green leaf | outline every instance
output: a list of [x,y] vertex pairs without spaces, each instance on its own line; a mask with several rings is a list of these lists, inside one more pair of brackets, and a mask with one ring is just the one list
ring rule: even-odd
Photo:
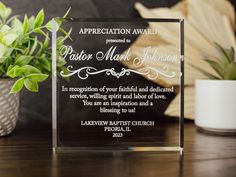
[[228,55],[226,49],[225,49],[217,43],[215,43],[216,48],[219,52],[220,53],[223,60],[223,63],[226,63],[226,66],[228,62],[228,64],[231,63],[231,60]]
[[8,70],[7,75],[12,78],[15,78],[23,74],[23,72],[24,74],[26,70],[24,69],[26,68],[22,68],[17,65],[15,65],[15,66]]
[[3,65],[0,65],[0,71],[1,73],[5,73],[5,69]]
[[29,30],[29,23],[27,15],[25,15],[23,25],[24,33],[27,33]]
[[72,28],[71,27],[69,31],[68,32],[68,33],[62,29],[60,28],[61,31],[65,34],[67,34],[63,37],[64,36],[59,36],[56,41],[57,48],[60,49],[62,49],[60,48],[64,45],[64,41],[68,38],[70,38],[72,40],[70,36],[71,32],[72,32]]
[[63,36],[59,36],[56,40],[57,49],[61,49],[61,48],[63,45],[64,37]]
[[22,90],[24,83],[24,78],[25,80],[24,76],[23,78],[17,80],[12,87],[10,93],[17,93]]
[[38,45],[37,35],[34,40],[33,46],[31,48],[29,55],[32,55],[37,47]]
[[212,60],[206,59],[204,60],[218,73],[221,77],[222,79],[224,76],[224,68],[217,62]]
[[15,69],[20,67],[17,65],[13,67],[12,66],[9,70],[8,68],[7,74],[9,77],[14,78],[15,78]]
[[234,57],[235,53],[234,52],[234,48],[232,47],[229,49],[225,49],[225,53],[227,58],[230,63],[232,63],[234,61]]
[[32,56],[27,56],[23,55],[19,57],[16,59],[16,60],[15,64],[21,66],[23,66],[29,64],[30,62],[33,58]]
[[191,66],[197,70],[210,79],[216,80],[220,80],[220,78],[214,75],[209,73],[203,69],[194,65],[190,64],[190,66]]
[[65,34],[65,36],[63,42],[68,38],[71,40],[73,39],[71,38],[70,35],[72,31],[72,29],[71,27],[67,33],[64,29],[60,28],[59,30],[63,33]]
[[42,30],[38,28],[37,28],[32,31],[38,34],[42,34],[40,35],[46,36],[46,33]]
[[23,51],[23,54],[28,55],[29,55],[30,51],[30,40],[28,40],[27,44],[27,48],[26,46],[24,53]]
[[67,21],[67,18],[66,20],[63,16],[63,18],[59,17],[55,17],[57,18],[54,18],[57,23],[59,26],[59,28],[62,24],[62,23]]
[[233,62],[235,58],[235,51],[233,47],[231,47],[230,50],[231,50],[230,55],[231,61]]
[[13,15],[15,16],[11,16],[5,23],[6,24],[10,24],[14,19],[19,17],[19,15]]
[[[52,20],[51,20],[44,26],[50,31],[52,31],[53,25]],[[55,26],[57,32],[59,29],[59,25],[56,21]]]
[[12,11],[11,9],[6,7],[1,1],[0,3],[0,17],[5,21],[10,15]]
[[24,65],[26,66],[22,66],[21,68],[25,69],[25,75],[27,76],[34,73],[41,73],[41,71],[35,67],[30,65]]
[[61,67],[65,65],[66,63],[65,59],[63,57],[59,56],[57,58],[57,67]]
[[[25,40],[26,34],[25,36],[22,32],[22,34],[19,34],[16,40],[16,45],[20,47],[21,46],[25,43],[26,39]],[[23,47],[22,49],[17,48],[19,49],[16,50],[21,51],[19,50],[24,51]]]
[[6,8],[6,7],[0,0],[0,10],[5,10]]
[[5,67],[8,68],[12,63],[13,59],[10,57],[6,59],[5,63]]
[[71,7],[69,7],[69,8],[64,15],[63,18],[66,18],[71,10]]
[[38,60],[43,67],[44,68],[48,71],[51,71],[51,66],[49,62],[46,58],[39,58]]
[[15,18],[12,22],[12,27],[13,31],[15,31],[18,35],[23,34],[24,30],[24,27],[22,22],[17,18]]
[[29,30],[33,30],[35,18],[34,16],[31,16],[28,21],[29,29]]
[[11,57],[12,51],[13,53],[14,48],[8,48],[10,47],[6,48],[5,55],[4,53],[5,57]]
[[0,43],[0,63],[3,63],[6,59],[5,55],[7,48],[7,47]]
[[16,69],[15,69],[14,73],[15,77],[17,77],[21,75],[25,72],[25,69],[23,68],[18,68]]
[[5,33],[7,33],[11,28],[7,25],[3,25],[0,30],[0,32]]
[[49,38],[48,34],[47,34],[44,41],[43,46],[43,50],[47,48],[49,44]]
[[40,10],[36,17],[34,24],[34,29],[41,27],[42,23],[43,25],[44,19],[44,10],[42,10],[44,9]]
[[226,69],[225,71],[224,78],[226,80],[236,80],[236,62],[232,62],[234,63],[229,64]]
[[18,35],[14,33],[9,33],[5,35],[4,35],[2,39],[2,43],[3,43],[7,46],[9,46],[16,40]]
[[6,57],[0,57],[0,64],[4,62],[6,59]]
[[38,43],[40,46],[39,50],[37,51],[36,56],[40,56],[42,54],[43,50],[43,44],[39,41]]
[[38,92],[38,83],[36,82],[34,82],[29,79],[25,79],[24,82],[25,87],[30,91],[33,92]]
[[37,74],[31,74],[27,76],[27,78],[34,82],[41,82],[47,79],[48,77],[48,75],[39,73]]
[[11,65],[7,68],[7,73],[15,66]]

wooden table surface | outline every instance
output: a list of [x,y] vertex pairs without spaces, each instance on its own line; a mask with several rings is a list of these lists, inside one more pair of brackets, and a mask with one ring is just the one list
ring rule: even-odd
[[236,177],[236,138],[232,136],[216,136],[204,134],[198,131],[192,123],[186,123],[185,128],[185,152],[182,162],[177,154],[167,153],[140,152],[114,153],[68,153],[53,155],[51,148],[51,131],[49,126],[41,125],[18,128],[11,136],[0,138],[0,177],[48,177],[52,176],[79,177],[162,177],[179,177],[183,176],[190,177]]

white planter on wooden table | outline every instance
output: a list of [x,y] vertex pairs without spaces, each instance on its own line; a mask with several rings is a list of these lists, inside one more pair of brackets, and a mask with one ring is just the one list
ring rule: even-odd
[[205,130],[210,131],[228,133],[236,133],[236,80],[196,80],[195,85],[196,92],[195,99],[195,124],[199,127]]

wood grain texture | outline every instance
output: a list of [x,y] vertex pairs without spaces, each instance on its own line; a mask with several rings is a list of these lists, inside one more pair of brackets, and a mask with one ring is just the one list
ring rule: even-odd
[[0,177],[7,177],[89,177],[171,177],[236,177],[236,141],[235,137],[214,136],[200,133],[190,121],[185,126],[185,154],[182,163],[179,159],[177,154],[169,153],[154,153],[150,152],[136,153],[118,153],[114,154],[108,153],[65,153],[54,156],[51,147],[51,131],[49,126],[41,125],[37,125],[29,127],[23,127],[19,128],[10,136],[0,139]]

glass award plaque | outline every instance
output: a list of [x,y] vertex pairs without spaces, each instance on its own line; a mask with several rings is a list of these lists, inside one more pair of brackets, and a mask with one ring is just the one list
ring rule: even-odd
[[[80,19],[68,18],[70,19],[63,19],[62,27],[68,32],[71,28],[71,33],[64,39],[58,39],[57,35],[62,32],[58,29],[56,21],[53,19],[52,42],[52,51],[53,55],[52,64],[53,74],[52,79],[53,113],[53,149],[56,151],[73,150],[96,151],[177,151],[182,152],[183,148],[183,110],[184,58],[184,31],[183,27],[184,23],[182,19]],[[164,116],[164,112],[168,105],[177,93],[180,95],[179,103],[175,108],[180,112],[178,117],[170,117]],[[65,64],[65,69],[60,71],[56,70],[58,65]],[[171,47],[165,48],[170,40],[174,41]],[[143,41],[135,44],[141,37]]]

